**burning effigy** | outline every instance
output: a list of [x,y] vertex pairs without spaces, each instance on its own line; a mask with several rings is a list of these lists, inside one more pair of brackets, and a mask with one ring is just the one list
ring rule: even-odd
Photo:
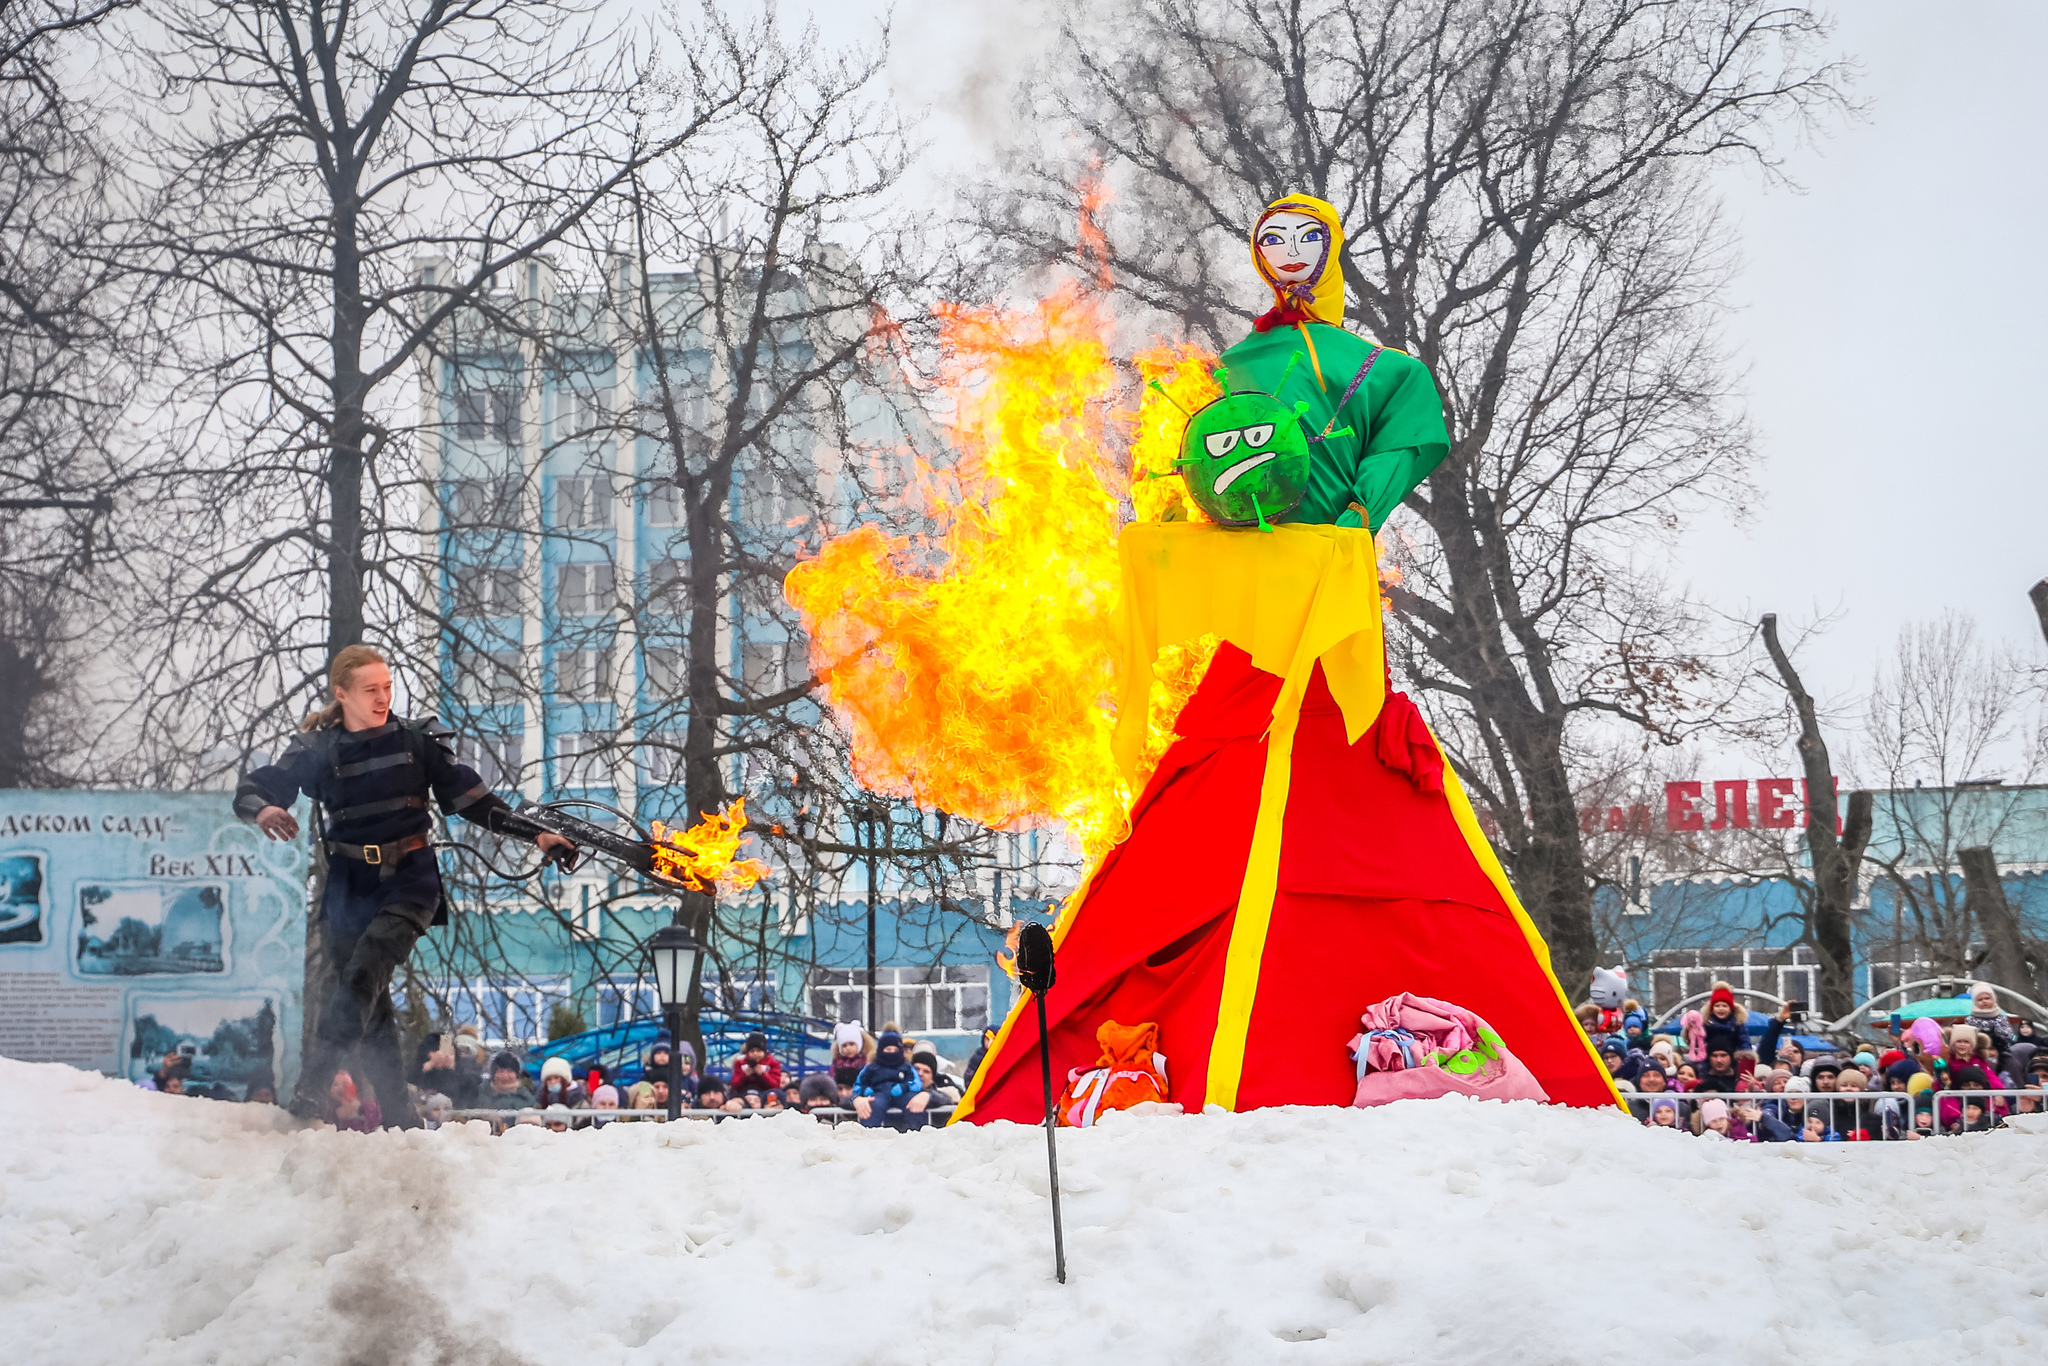
[[[961,466],[949,477],[922,470],[936,531],[924,540],[863,528],[833,541],[790,574],[785,592],[811,629],[814,670],[855,736],[857,775],[868,786],[1001,828],[1058,821],[1082,848],[1090,869],[1052,929],[1061,967],[1044,1016],[1012,1011],[955,1117],[1036,1121],[1046,1112],[1034,1053],[1046,1046],[1056,1076],[1079,1075],[1100,1061],[1104,1029],[1142,1027],[1163,1059],[1159,1084],[1182,1109],[1366,1103],[1369,1060],[1406,1054],[1366,1046],[1359,1022],[1408,1000],[1475,1022],[1431,1068],[1525,1068],[1528,1092],[1565,1104],[1613,1105],[1618,1098],[1551,974],[1547,951],[1486,840],[1455,774],[1411,700],[1389,688],[1375,532],[1449,450],[1439,395],[1424,364],[1342,328],[1341,225],[1328,203],[1296,194],[1270,205],[1252,229],[1252,261],[1276,299],[1250,335],[1215,360],[1173,345],[1134,358],[1145,384],[1135,413],[1118,413],[1108,322],[1096,297],[1069,287],[1022,315],[959,310],[946,320]],[[1117,418],[1135,419],[1128,455],[1117,455]]]

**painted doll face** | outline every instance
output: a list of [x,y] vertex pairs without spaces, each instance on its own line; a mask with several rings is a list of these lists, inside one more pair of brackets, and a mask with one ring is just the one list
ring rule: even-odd
[[1309,215],[1282,210],[1268,217],[1259,228],[1256,245],[1273,278],[1284,283],[1314,284],[1328,246],[1329,233],[1324,224]]
[[1218,524],[1237,527],[1254,526],[1290,513],[1305,497],[1309,468],[1308,444],[1296,410],[1268,394],[1246,391],[1219,398],[1194,414],[1187,425],[1180,468],[1192,499]]

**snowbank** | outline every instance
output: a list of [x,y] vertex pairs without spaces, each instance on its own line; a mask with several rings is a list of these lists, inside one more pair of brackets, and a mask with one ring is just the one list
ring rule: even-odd
[[1305,1110],[1208,1117],[1130,1116],[1060,1139],[1072,1284],[1052,1283],[1042,1130],[1004,1125],[902,1136],[778,1120],[488,1136],[472,1129],[368,1136],[292,1130],[275,1111],[154,1095],[69,1069],[0,1060],[0,1316],[8,1361],[39,1363],[747,1363],[1338,1363],[1865,1362],[1889,1359],[2037,1363],[2048,1348],[2048,1138],[2011,1134],[1897,1145],[1734,1146],[1638,1128],[1611,1114],[1446,1100],[1369,1111]]

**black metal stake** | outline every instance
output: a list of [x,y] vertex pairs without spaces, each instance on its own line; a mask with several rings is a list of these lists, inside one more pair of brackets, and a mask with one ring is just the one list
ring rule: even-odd
[[1056,1277],[1062,1285],[1066,1280],[1056,1148],[1056,1112],[1054,1106],[1048,1029],[1045,997],[1056,981],[1054,948],[1049,931],[1041,924],[1028,922],[1019,927],[1015,965],[1018,982],[1035,996],[1040,1030],[1040,1047],[1056,1261]]
[[668,1087],[667,1110],[667,1119],[672,1122],[680,1119],[682,1104],[679,1052],[681,1040],[682,1012],[672,1009],[664,1012],[664,1022],[671,1037],[670,1052],[666,1079]]
[[1056,1262],[1056,1278],[1061,1285],[1066,1282],[1060,1196],[1057,1167],[1056,1140],[1056,1113],[1054,1107],[1046,1009],[1044,993],[1035,993],[1040,1030],[1040,1047],[1045,1106],[1045,1117]]

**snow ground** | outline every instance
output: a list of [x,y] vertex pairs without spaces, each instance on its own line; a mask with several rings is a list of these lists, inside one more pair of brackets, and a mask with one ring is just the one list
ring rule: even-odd
[[1060,1139],[1071,1284],[1052,1282],[1043,1130],[1007,1125],[901,1135],[819,1127],[800,1118],[547,1134],[295,1132],[277,1111],[156,1095],[63,1067],[0,1061],[0,1356],[12,1363],[377,1363],[827,1363],[838,1366],[944,1363],[1640,1363],[2040,1362],[2048,1348],[2048,1136],[2007,1133],[1897,1145],[1725,1145],[1635,1127],[1614,1114],[1447,1100],[1359,1111],[1308,1108],[1230,1116],[1124,1116]]

